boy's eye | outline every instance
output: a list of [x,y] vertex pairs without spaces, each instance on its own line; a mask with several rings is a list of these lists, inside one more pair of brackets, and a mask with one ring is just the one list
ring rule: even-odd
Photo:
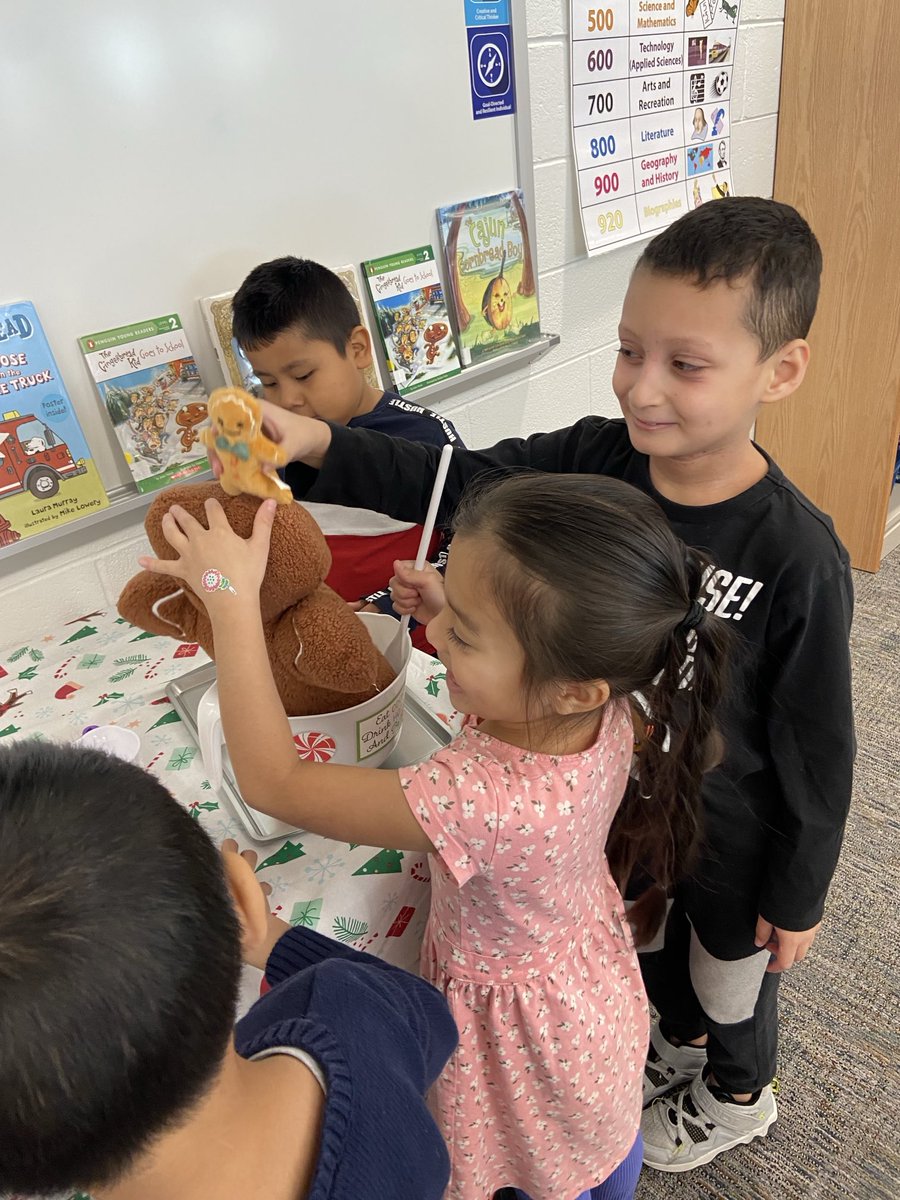
[[275,387],[276,385],[275,381],[267,381],[261,380],[263,388],[270,389]]
[[629,361],[637,357],[636,351],[622,346],[617,347],[617,353],[623,358]]
[[459,646],[468,648],[469,644],[459,637],[454,628],[450,627],[447,632],[448,640]]
[[673,360],[673,365],[675,369],[681,372],[686,373],[696,372],[702,370],[702,366],[698,364],[690,363],[680,360]]
[[303,382],[309,379],[313,372],[311,371],[303,375],[295,376],[295,380],[299,382]]

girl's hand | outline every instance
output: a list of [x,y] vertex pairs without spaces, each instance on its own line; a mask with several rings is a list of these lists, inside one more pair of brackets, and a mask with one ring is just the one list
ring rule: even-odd
[[445,605],[443,576],[430,563],[420,570],[416,570],[414,562],[397,560],[393,563],[395,573],[391,578],[389,585],[394,610],[402,615],[410,615],[421,624],[426,624],[443,610]]
[[207,529],[184,509],[175,504],[162,518],[162,530],[166,539],[179,556],[176,560],[162,560],[143,556],[137,561],[148,571],[183,579],[203,601],[211,616],[233,597],[257,597],[265,572],[276,505],[273,500],[263,501],[256,514],[251,537],[245,540],[233,532],[222,507],[216,499],[207,499],[205,503],[208,525]]

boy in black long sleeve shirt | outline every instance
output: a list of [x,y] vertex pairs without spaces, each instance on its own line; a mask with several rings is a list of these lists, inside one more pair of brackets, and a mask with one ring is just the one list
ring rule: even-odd
[[[444,517],[451,513],[467,481],[488,469],[599,472],[622,478],[655,497],[684,541],[707,552],[717,566],[699,600],[731,623],[739,637],[731,699],[720,716],[728,750],[721,766],[706,777],[704,851],[673,899],[665,929],[642,957],[648,991],[662,1018],[653,1032],[645,1083],[645,1162],[664,1171],[685,1171],[767,1131],[777,1115],[770,1085],[776,1069],[778,974],[805,956],[816,934],[839,851],[849,802],[854,751],[848,640],[853,601],[849,562],[830,521],[801,494],[748,436],[760,406],[788,397],[802,382],[810,352],[805,339],[815,311],[821,265],[819,246],[805,221],[787,205],[756,198],[728,198],[692,211],[649,243],[638,262],[624,302],[614,388],[625,419],[584,418],[569,429],[503,442],[487,451],[455,451],[444,493]],[[314,430],[273,416],[272,426],[295,462],[287,470],[292,487],[313,499],[372,504],[393,515],[419,520],[427,507],[438,452],[323,425]]]

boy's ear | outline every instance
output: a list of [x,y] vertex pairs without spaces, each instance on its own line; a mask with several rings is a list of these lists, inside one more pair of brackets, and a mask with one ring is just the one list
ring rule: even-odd
[[561,716],[565,716],[594,711],[600,708],[609,700],[610,688],[605,679],[581,682],[572,682],[559,685],[554,693],[552,702],[555,712]]
[[810,349],[808,342],[803,339],[793,339],[780,348],[772,357],[771,375],[762,399],[762,403],[770,403],[784,398],[797,389],[803,380],[809,363]]
[[347,354],[352,360],[358,369],[364,369],[372,365],[373,355],[371,337],[366,327],[360,324],[351,331],[347,341]]
[[256,956],[255,951],[266,941],[268,934],[269,912],[267,899],[251,864],[235,850],[223,850],[222,859],[227,884],[241,928],[241,940],[244,961],[251,962]]

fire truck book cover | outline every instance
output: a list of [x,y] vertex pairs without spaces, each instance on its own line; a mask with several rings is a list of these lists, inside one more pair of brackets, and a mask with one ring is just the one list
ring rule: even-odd
[[430,245],[404,252],[363,262],[362,266],[392,381],[398,392],[404,395],[426,387],[439,380],[458,374],[461,369],[433,249]]
[[460,356],[464,367],[529,344],[541,337],[535,274],[522,191],[514,190],[439,208],[437,213],[446,262],[448,290],[460,340]]
[[33,304],[25,301],[0,305],[0,552],[19,541],[108,506],[108,498]]
[[[235,292],[231,291],[212,296],[201,298],[200,305],[215,352],[226,383],[242,387],[254,394],[262,396],[262,388],[248,360],[232,335],[232,302]],[[360,316],[360,321],[371,333],[365,313],[361,304],[356,270],[351,266],[336,268],[335,273],[345,285],[353,298]],[[376,365],[374,361],[365,373],[366,382],[377,388],[384,388]]]
[[139,492],[156,491],[208,470],[209,463],[198,432],[207,419],[207,396],[179,316],[173,314],[80,337],[78,341]]

